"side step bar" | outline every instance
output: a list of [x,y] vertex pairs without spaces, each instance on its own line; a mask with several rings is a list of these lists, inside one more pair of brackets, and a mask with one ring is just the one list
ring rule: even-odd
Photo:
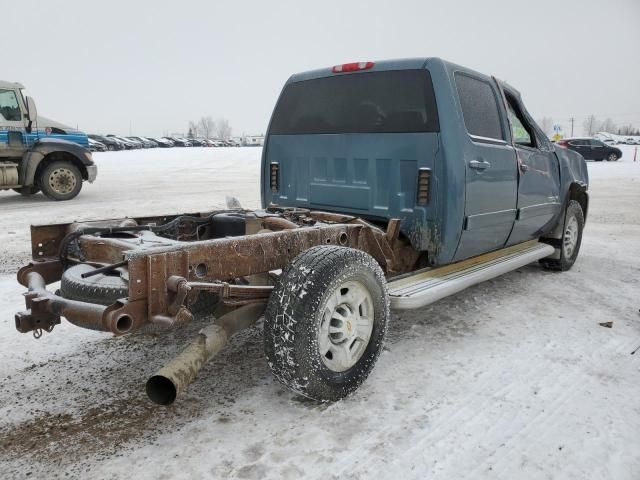
[[388,287],[392,309],[411,309],[423,307],[443,298],[461,291],[468,287],[496,277],[553,254],[555,249],[551,246],[534,240],[442,267],[434,268],[390,281]]

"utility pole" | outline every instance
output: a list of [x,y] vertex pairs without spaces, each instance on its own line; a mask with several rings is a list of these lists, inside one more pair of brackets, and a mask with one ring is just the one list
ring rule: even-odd
[[574,117],[572,117],[569,119],[571,123],[571,137],[575,136],[574,135],[574,121],[575,121]]

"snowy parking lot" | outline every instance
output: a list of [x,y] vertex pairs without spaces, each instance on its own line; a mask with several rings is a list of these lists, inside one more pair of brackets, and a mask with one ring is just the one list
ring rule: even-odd
[[29,259],[29,225],[83,219],[202,211],[224,206],[226,194],[238,196],[245,207],[259,207],[259,148],[175,149],[96,153],[99,177],[72,202],[53,203],[40,194],[27,199],[10,192],[0,192],[0,383],[0,478],[168,478],[477,479],[640,479],[640,352],[631,354],[640,344],[640,161],[633,163],[633,146],[621,146],[625,156],[618,162],[589,162],[591,200],[581,253],[573,269],[565,273],[548,272],[535,263],[419,310],[393,314],[385,349],[368,381],[352,396],[334,404],[318,404],[293,395],[272,377],[262,351],[261,325],[239,335],[204,370],[182,398],[171,407],[157,407],[145,397],[144,382],[156,369],[178,353],[203,325],[202,320],[170,334],[115,337],[62,324],[39,340],[15,332],[13,315],[25,305],[14,272]]

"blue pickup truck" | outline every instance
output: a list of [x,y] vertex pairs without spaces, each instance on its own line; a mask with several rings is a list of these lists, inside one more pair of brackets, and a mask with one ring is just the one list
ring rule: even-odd
[[20,83],[0,81],[0,190],[13,190],[25,196],[29,196],[41,191],[49,198],[55,200],[68,200],[77,196],[81,189],[83,181],[93,182],[97,175],[97,168],[90,153],[87,135],[72,128],[38,115],[33,98],[23,95],[24,87]]
[[[293,75],[284,86],[270,122],[261,160],[262,210],[243,210],[235,200],[224,210],[153,217],[127,218],[32,227],[33,261],[18,272],[18,281],[28,288],[26,310],[15,315],[17,331],[38,336],[51,331],[63,317],[78,326],[123,335],[138,331],[155,331],[179,327],[203,312],[216,317],[182,353],[148,380],[147,393],[154,402],[170,405],[233,334],[264,316],[264,348],[269,366],[279,380],[293,391],[320,401],[336,400],[356,390],[372,369],[382,349],[391,309],[419,308],[485,280],[537,261],[542,268],[564,271],[572,267],[578,255],[588,208],[588,177],[584,158],[572,151],[554,146],[529,115],[517,90],[496,78],[435,58],[349,63]],[[60,280],[60,291],[52,293],[45,286]]]

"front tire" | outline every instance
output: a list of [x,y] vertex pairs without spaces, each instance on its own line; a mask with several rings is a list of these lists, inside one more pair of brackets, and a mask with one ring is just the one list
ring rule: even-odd
[[566,271],[572,267],[576,260],[580,249],[583,231],[585,223],[583,211],[579,203],[575,200],[571,200],[566,210],[565,217],[563,235],[560,241],[560,259],[542,259],[540,262],[545,268],[553,270]]
[[611,162],[616,161],[618,160],[618,156],[616,153],[612,152],[607,157],[607,161]]
[[65,161],[55,161],[44,167],[40,175],[39,181],[39,185],[43,193],[49,198],[53,200],[60,201],[69,200],[77,196],[82,187],[82,176],[80,170],[72,163]]
[[273,373],[285,386],[302,395],[320,401],[333,401],[343,398],[357,389],[368,376],[381,352],[389,318],[389,301],[384,274],[374,259],[366,253],[346,247],[330,246],[318,246],[301,253],[282,274],[270,298],[265,314],[264,349]]

